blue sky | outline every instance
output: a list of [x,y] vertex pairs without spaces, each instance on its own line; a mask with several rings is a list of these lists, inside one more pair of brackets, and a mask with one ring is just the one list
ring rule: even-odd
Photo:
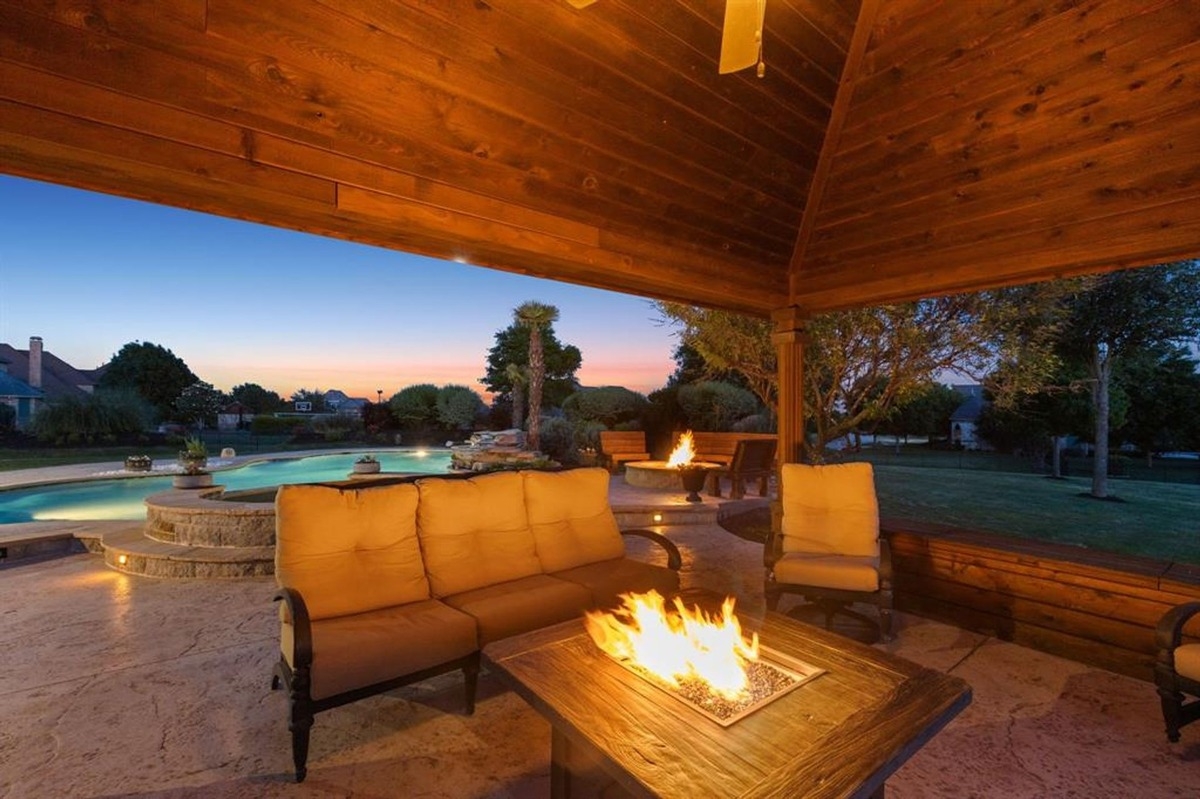
[[376,388],[388,395],[417,382],[466,384],[477,390],[494,333],[510,324],[513,307],[532,299],[558,306],[561,320],[554,327],[560,340],[580,347],[585,361],[578,375],[583,385],[622,385],[646,393],[662,386],[674,367],[669,354],[677,341],[646,299],[521,276],[17,178],[0,178],[0,340],[24,350],[31,335],[42,335],[46,349],[80,368],[96,368],[129,341],[149,341],[170,348],[201,378],[226,391],[241,382],[255,382],[286,396],[298,388],[335,388],[374,400]]

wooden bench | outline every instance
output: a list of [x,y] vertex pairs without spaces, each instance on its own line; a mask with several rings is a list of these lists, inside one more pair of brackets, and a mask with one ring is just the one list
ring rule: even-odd
[[726,432],[694,432],[693,437],[696,454],[696,460],[717,463],[727,466],[731,464],[739,441],[744,440],[764,440],[777,441],[776,434]]
[[623,463],[631,461],[643,461],[651,459],[647,447],[644,431],[601,431],[599,435],[601,448],[601,463],[607,467],[613,473],[617,472]]
[[730,498],[741,499],[745,494],[745,484],[747,480],[758,480],[758,496],[767,497],[770,478],[775,468],[776,441],[772,438],[766,439],[742,439],[737,442],[732,460],[728,466],[709,472],[708,479],[710,496],[721,497],[720,480],[727,475],[730,479]]

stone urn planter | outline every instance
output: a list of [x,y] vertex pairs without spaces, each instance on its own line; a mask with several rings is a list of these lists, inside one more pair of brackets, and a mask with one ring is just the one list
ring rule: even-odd
[[366,456],[359,459],[353,464],[352,469],[353,473],[358,474],[370,474],[379,473],[381,468],[380,462],[371,456]]
[[131,455],[124,458],[124,469],[128,471],[139,472],[149,472],[152,468],[152,457],[145,455]]
[[172,480],[174,488],[183,489],[193,489],[209,487],[213,485],[213,475],[208,472],[201,471],[201,472],[178,474],[173,476]]

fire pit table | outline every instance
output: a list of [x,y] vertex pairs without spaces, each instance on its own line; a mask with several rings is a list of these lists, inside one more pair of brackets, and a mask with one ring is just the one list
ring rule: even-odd
[[[551,722],[551,796],[720,797],[883,797],[884,780],[971,702],[970,687],[963,681],[771,612],[763,619],[741,618],[744,628],[759,631],[763,645],[822,669],[826,672],[725,728],[636,675],[596,647],[580,619],[488,644],[483,653],[490,668]],[[692,593],[684,598],[715,609],[722,598]]]

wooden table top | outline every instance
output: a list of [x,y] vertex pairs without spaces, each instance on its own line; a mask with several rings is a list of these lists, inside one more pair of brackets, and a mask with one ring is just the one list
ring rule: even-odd
[[869,797],[916,751],[972,701],[966,682],[772,612],[760,620],[738,613],[744,629],[759,631],[762,645],[797,658],[826,672],[725,729],[636,675],[598,649],[578,619],[496,642],[484,648],[484,659],[567,739],[602,752],[604,771],[635,796],[688,797]]

